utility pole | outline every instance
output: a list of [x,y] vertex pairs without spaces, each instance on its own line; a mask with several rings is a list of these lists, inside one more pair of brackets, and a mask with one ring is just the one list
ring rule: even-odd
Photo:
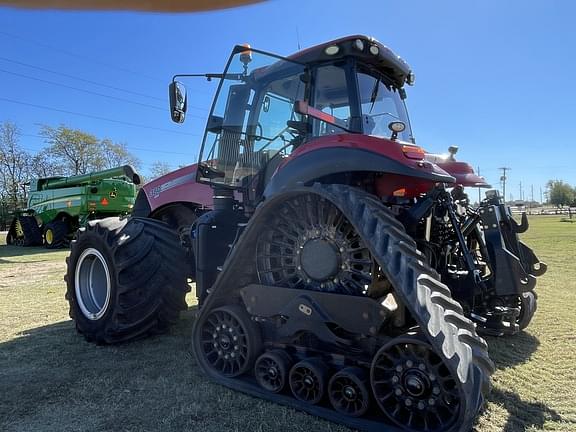
[[519,184],[520,196],[520,200],[523,201],[523,196],[522,183],[521,180]]
[[534,201],[534,191],[533,184],[531,184],[531,199],[529,205],[530,212],[529,212],[531,215],[531,208]]
[[508,167],[501,167],[497,169],[503,170],[502,171],[502,174],[500,178],[500,179],[502,183],[502,188],[503,194],[502,194],[504,202],[506,202],[506,179],[507,181],[506,173],[509,169],[510,170],[512,169]]
[[[481,189],[482,188],[478,187],[478,202],[479,206],[481,202]],[[480,167],[478,166],[477,168],[478,176],[480,176]]]

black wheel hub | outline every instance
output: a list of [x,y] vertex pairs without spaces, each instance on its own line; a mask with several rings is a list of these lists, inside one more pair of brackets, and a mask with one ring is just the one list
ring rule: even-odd
[[340,257],[335,246],[330,241],[320,238],[306,241],[302,249],[300,257],[301,268],[308,277],[317,281],[323,281],[335,276],[339,269],[339,265]]
[[430,382],[428,378],[422,371],[418,370],[410,370],[404,375],[403,380],[403,386],[407,394],[411,396],[419,398],[422,397],[429,392],[430,388]]
[[352,402],[356,400],[357,396],[357,392],[356,391],[353,387],[348,385],[349,386],[345,386],[342,392],[342,393],[344,397],[348,402]]

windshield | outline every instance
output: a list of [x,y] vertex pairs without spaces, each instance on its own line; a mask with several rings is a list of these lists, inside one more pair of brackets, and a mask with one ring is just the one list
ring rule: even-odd
[[398,91],[386,77],[374,71],[374,73],[360,69],[357,73],[357,79],[360,96],[362,116],[363,130],[365,134],[388,137],[392,133],[388,127],[389,123],[393,121],[401,121],[406,125],[406,129],[402,132],[398,134],[400,140],[412,142],[413,138],[407,113],[406,107]]
[[301,116],[293,111],[295,100],[303,100],[306,84],[302,76],[305,66],[288,60],[255,50],[237,50],[230,59],[220,84],[207,127],[200,157],[199,181],[214,183],[230,187],[245,187],[262,168],[272,169],[290,154],[297,142],[294,130],[290,127],[289,122],[299,122]]

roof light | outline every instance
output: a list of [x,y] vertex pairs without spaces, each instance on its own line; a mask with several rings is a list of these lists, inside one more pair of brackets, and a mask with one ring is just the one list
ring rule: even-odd
[[331,46],[326,47],[324,51],[326,55],[336,55],[340,50],[339,46],[335,45],[331,45]]
[[363,40],[359,39],[356,39],[353,45],[357,50],[362,51],[364,50],[364,44]]
[[379,54],[379,47],[376,45],[371,45],[369,49],[370,53],[375,56]]
[[252,55],[251,46],[248,44],[243,44],[242,46],[246,48],[245,50],[241,51],[240,57],[240,61],[244,64],[246,65],[252,61]]

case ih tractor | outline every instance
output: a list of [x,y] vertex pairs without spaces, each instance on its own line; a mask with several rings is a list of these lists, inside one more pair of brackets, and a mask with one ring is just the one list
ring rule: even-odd
[[36,178],[30,181],[29,195],[27,208],[12,219],[6,238],[7,245],[32,246],[44,245],[48,249],[60,248],[67,244],[79,227],[85,225],[89,220],[129,214],[133,207],[136,195],[136,185],[140,184],[140,178],[131,166],[127,165],[87,174],[67,177]]
[[[199,75],[220,81],[207,124],[198,164],[157,179],[140,190],[132,218],[90,222],[73,243],[66,276],[70,311],[78,329],[89,341],[114,344],[165,329],[186,306],[187,277],[195,281],[199,307],[191,338],[197,362],[206,375],[217,383],[363,430],[469,431],[488,391],[493,368],[485,342],[477,333],[513,334],[528,323],[535,309],[535,278],[547,269],[516,235],[528,228],[526,218],[518,225],[494,191],[476,209],[470,206],[463,187],[488,185],[466,164],[447,157],[428,155],[414,141],[405,105],[405,85],[413,82],[412,72],[405,62],[376,40],[363,36],[351,36],[310,48],[286,58],[236,45],[223,73]],[[185,121],[186,97],[184,86],[175,80],[170,86],[172,120]]]

